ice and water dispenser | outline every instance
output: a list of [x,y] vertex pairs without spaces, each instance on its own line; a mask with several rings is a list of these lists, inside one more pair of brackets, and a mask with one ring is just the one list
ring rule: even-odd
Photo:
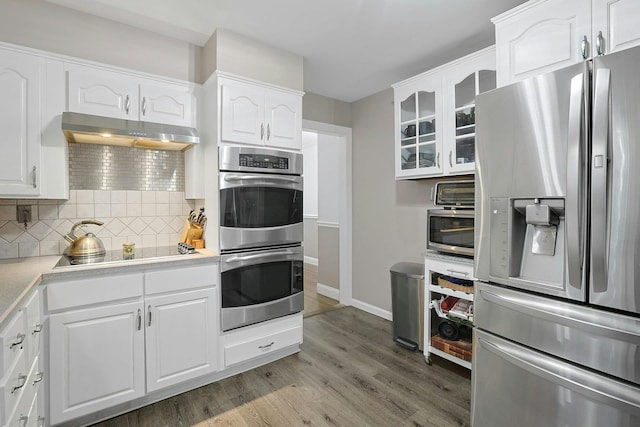
[[564,266],[565,248],[565,200],[561,198],[491,198],[490,275],[497,278],[539,283],[552,287],[563,287],[565,270]]

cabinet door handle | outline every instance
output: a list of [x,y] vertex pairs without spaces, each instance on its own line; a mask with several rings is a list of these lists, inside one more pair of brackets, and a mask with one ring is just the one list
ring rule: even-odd
[[32,335],[34,335],[41,332],[43,327],[43,324],[39,323],[36,323],[32,332]]
[[598,55],[600,56],[604,55],[605,51],[604,44],[604,38],[601,30],[599,32],[596,38],[596,50]]
[[139,309],[138,308],[137,319],[137,330],[141,330],[142,320],[141,310]]
[[261,123],[261,127],[260,134],[261,135],[260,139],[262,140],[264,137],[264,123]]
[[586,34],[582,39],[581,44],[581,54],[582,58],[586,60],[588,58],[589,54],[589,45]]
[[440,168],[440,152],[438,152],[437,155],[437,161],[436,163],[438,168]]
[[147,102],[146,101],[146,97],[143,97],[142,106],[142,113],[144,117],[146,114],[146,106]]
[[42,381],[44,376],[44,373],[42,372],[37,372],[35,376],[35,378],[32,385],[35,386],[37,383]]
[[271,347],[274,343],[275,342],[272,342],[266,345],[258,346],[259,349],[266,349]]
[[129,95],[126,96],[125,105],[125,111],[127,115],[129,114],[130,106],[130,99]]
[[270,124],[267,124],[267,142],[270,138]]
[[37,166],[34,165],[32,171],[32,182],[33,188],[37,188]]
[[45,418],[43,416],[39,416],[37,422],[37,426],[40,427],[44,427],[45,425]]
[[449,155],[449,161],[450,167],[453,167],[452,156],[452,150],[450,150]]
[[19,374],[18,377],[18,379],[19,383],[15,386],[12,388],[11,393],[12,395],[16,391],[23,387],[26,383],[27,376],[23,374]]
[[20,414],[22,415],[19,418],[19,424],[20,422],[22,427],[26,427],[28,422],[28,416]]
[[13,351],[14,347],[21,346],[23,343],[25,339],[25,334],[20,334],[20,333],[15,337],[18,339],[11,344],[9,348]]
[[149,304],[148,309],[148,326],[150,327],[152,323],[152,314],[151,307]]

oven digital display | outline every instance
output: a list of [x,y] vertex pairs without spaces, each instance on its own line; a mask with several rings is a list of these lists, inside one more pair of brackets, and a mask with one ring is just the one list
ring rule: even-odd
[[245,167],[285,170],[289,169],[289,159],[285,157],[274,156],[258,154],[247,154],[239,153],[239,165]]

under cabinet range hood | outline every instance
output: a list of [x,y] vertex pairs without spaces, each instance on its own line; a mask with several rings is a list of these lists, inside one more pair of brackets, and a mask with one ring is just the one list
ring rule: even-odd
[[62,129],[68,142],[87,143],[105,145],[113,145],[162,150],[183,151],[200,142],[198,132],[194,128],[139,121],[120,119],[70,112],[63,112],[62,117]]

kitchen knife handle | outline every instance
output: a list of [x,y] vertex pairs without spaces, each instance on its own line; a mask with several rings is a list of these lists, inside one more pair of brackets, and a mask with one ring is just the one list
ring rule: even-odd
[[125,101],[125,111],[127,115],[129,114],[130,106],[130,99],[129,95],[127,95]]
[[604,38],[601,30],[599,32],[596,38],[596,50],[598,55],[600,56],[604,55]]
[[593,292],[605,292],[607,288],[606,277],[607,279],[606,250],[608,245],[607,236],[607,179],[608,157],[610,84],[611,74],[610,69],[598,68],[595,72],[595,85],[593,105],[592,159],[591,170],[591,266],[590,270],[591,278],[591,288]]
[[142,113],[144,117],[146,114],[146,108],[147,106],[146,97],[143,97],[142,104]]
[[586,34],[581,41],[581,54],[582,58],[586,60],[588,58],[589,54],[588,49],[589,51],[589,43],[587,39],[587,38]]
[[565,221],[567,244],[567,265],[569,285],[577,289],[582,289],[583,243],[584,228],[583,213],[584,198],[582,192],[585,184],[584,175],[584,163],[583,150],[585,135],[585,77],[584,72],[571,78],[568,129],[567,166],[566,217]]

